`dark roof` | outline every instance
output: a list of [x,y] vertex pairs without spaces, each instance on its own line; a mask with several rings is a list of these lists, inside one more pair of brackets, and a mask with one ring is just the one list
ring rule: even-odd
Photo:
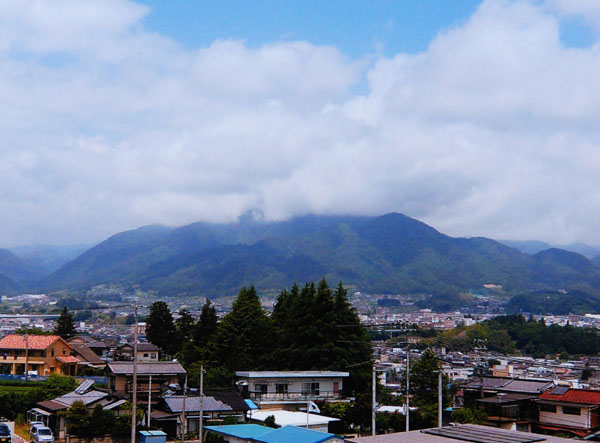
[[80,356],[82,360],[88,362],[92,364],[96,364],[98,365],[105,364],[105,361],[100,358],[95,352],[90,349],[88,345],[83,344],[77,345],[72,343],[72,347],[76,354]]
[[95,341],[87,344],[88,347],[93,348],[104,349],[104,348],[108,349],[110,347],[103,341]]
[[[203,399],[203,412],[232,411],[231,406],[227,405],[220,401],[219,401],[212,397],[205,396]],[[170,396],[162,398],[168,410],[173,413],[179,413],[183,411],[184,396],[180,395],[175,396]],[[185,397],[185,412],[200,412],[200,397]]]
[[67,409],[69,406],[63,403],[58,402],[53,400],[48,400],[46,401],[38,402],[37,405],[40,408],[50,412],[55,412],[60,410]]
[[157,352],[161,349],[159,347],[151,343],[138,343],[137,346],[137,351],[153,351]]
[[501,394],[486,398],[480,399],[475,400],[480,403],[497,404],[501,404],[517,402],[523,400],[527,400],[537,398],[537,395],[523,394],[519,394],[512,393],[508,394]]
[[246,411],[250,409],[248,405],[238,392],[234,389],[217,389],[213,390],[205,390],[204,392],[205,396],[210,396],[221,402],[230,406],[233,410],[238,411]]
[[547,390],[553,386],[553,382],[544,380],[543,381],[537,380],[520,380],[516,379],[510,381],[499,389],[506,392],[524,393],[539,394]]
[[463,389],[476,389],[493,390],[505,392],[539,394],[552,387],[554,382],[547,380],[537,380],[515,379],[500,377],[473,377],[463,385]]
[[469,380],[463,385],[463,389],[481,389],[483,386],[483,389],[497,389],[502,386],[509,382],[511,379],[506,378],[494,377],[474,377]]
[[66,341],[71,344],[71,342],[81,340],[87,343],[95,342],[97,340],[95,339],[89,335],[85,335],[81,334],[83,335],[78,335],[68,338]]
[[[137,373],[140,375],[174,375],[185,374],[186,372],[179,362],[173,361],[167,362],[137,362]],[[127,361],[121,361],[117,362],[111,362],[106,365],[109,371],[116,375],[133,375],[133,362]]]

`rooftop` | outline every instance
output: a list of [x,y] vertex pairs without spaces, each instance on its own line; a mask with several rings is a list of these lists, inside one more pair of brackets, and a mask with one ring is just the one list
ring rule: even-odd
[[572,403],[591,405],[600,405],[600,390],[578,389],[569,389],[565,387],[558,387],[550,391],[547,391],[540,395],[539,400],[544,401],[552,401]]
[[500,443],[526,443],[530,442],[565,443],[572,441],[568,439],[524,432],[503,430],[498,428],[476,425],[461,425],[441,428],[434,428],[427,430],[380,435],[371,437],[352,438],[346,439],[346,442],[365,443],[456,443],[460,441],[478,443],[487,443],[491,442]]
[[0,349],[19,349],[44,350],[51,346],[55,342],[58,340],[62,340],[60,336],[56,335],[32,335],[10,334],[0,339]]
[[237,371],[235,376],[243,378],[326,378],[333,378],[348,377],[350,372],[333,371]]
[[[179,362],[173,361],[168,362],[137,362],[137,375],[172,375],[185,374],[186,372]],[[107,364],[108,369],[115,375],[133,375],[133,366],[134,362],[130,361],[120,361],[118,362],[111,362]]]

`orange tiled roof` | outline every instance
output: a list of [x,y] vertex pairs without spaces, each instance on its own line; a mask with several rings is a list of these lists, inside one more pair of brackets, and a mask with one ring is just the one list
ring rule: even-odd
[[15,334],[10,334],[0,339],[0,349],[19,349],[23,350],[27,348],[34,350],[44,350],[51,346],[55,342],[61,338],[57,335],[29,335],[27,339],[28,343],[27,344],[25,335]]
[[79,359],[73,356],[67,355],[69,356],[58,356],[57,355],[56,360],[62,363],[79,363],[80,361]]
[[552,390],[544,392],[539,398],[541,400],[552,400],[562,402],[585,404],[600,405],[600,391],[584,389],[569,389],[563,394],[553,394]]

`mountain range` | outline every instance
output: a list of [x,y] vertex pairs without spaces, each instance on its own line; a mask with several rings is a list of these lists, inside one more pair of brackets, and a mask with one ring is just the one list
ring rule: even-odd
[[419,221],[398,213],[375,217],[357,216],[306,216],[280,222],[264,222],[242,219],[236,223],[223,224],[195,223],[176,228],[154,225],[119,233],[88,249],[81,246],[51,253],[43,248],[0,250],[0,291],[5,293],[23,290],[50,291],[60,289],[84,289],[97,284],[110,283],[134,285],[166,295],[204,295],[212,298],[237,293],[241,286],[254,284],[260,292],[277,292],[295,282],[302,283],[325,277],[334,284],[339,280],[361,291],[375,293],[416,293],[440,295],[452,295],[490,283],[501,285],[507,294],[517,294],[528,291],[579,291],[595,298],[600,296],[600,267],[584,255],[561,249],[549,247],[531,254],[497,241],[485,238],[452,238]]

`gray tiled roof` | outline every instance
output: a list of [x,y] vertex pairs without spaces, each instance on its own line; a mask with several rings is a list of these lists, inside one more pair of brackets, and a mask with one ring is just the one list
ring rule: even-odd
[[[225,404],[211,397],[204,396],[203,401],[203,411],[207,412],[226,411],[232,411],[231,406]],[[170,396],[164,398],[165,403],[171,412],[178,413],[183,411],[183,396]],[[186,397],[185,404],[185,412],[200,412],[200,397]]]
[[72,405],[74,402],[79,401],[83,402],[86,405],[93,403],[102,399],[110,395],[109,393],[92,390],[83,394],[76,394],[75,392],[71,392],[53,400],[68,405]]
[[[179,362],[172,361],[170,362],[138,362],[137,367],[137,373],[140,375],[172,375],[185,374],[186,372]],[[133,362],[129,361],[120,361],[118,362],[111,362],[107,365],[109,370],[116,375],[128,375],[133,373]]]
[[553,382],[549,381],[522,380],[521,380],[513,380],[501,387],[501,391],[524,393],[531,393],[538,394],[543,392],[553,386]]

